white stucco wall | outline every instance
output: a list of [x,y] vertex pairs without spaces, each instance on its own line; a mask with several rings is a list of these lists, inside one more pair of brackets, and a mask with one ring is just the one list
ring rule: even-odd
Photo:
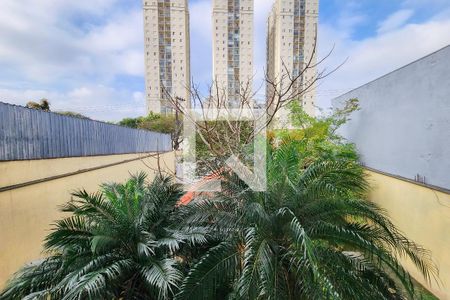
[[333,100],[333,107],[341,106],[346,99],[359,98],[361,110],[354,113],[351,119],[341,130],[341,134],[356,145],[361,155],[362,163],[371,168],[410,179],[414,179],[417,174],[425,178],[425,183],[446,189],[450,189],[450,45],[440,50],[356,89]]

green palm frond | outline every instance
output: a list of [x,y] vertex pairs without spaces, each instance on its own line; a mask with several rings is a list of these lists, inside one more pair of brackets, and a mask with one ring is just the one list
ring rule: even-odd
[[173,295],[175,290],[177,290],[178,287],[183,278],[181,271],[177,267],[177,265],[175,261],[171,259],[165,259],[158,261],[150,261],[148,265],[141,268],[140,274],[145,281],[150,287],[154,287],[158,292],[158,299],[169,299],[169,296]]
[[84,218],[76,215],[56,222],[53,232],[49,234],[45,240],[44,248],[48,250],[64,249],[66,247],[75,244],[79,245],[89,243],[93,235],[93,226]]
[[[7,282],[7,287],[0,295],[0,299],[21,299],[33,295],[39,299],[39,297],[43,298],[47,295],[52,294],[57,294],[58,291],[54,285],[59,278],[58,274],[62,267],[62,263],[59,256],[54,256],[38,261],[26,265],[13,276],[14,277]],[[27,290],[27,294],[23,292]]]
[[359,165],[355,162],[346,160],[328,161],[319,161],[312,164],[301,174],[299,181],[299,187],[305,196],[312,199],[336,197],[362,196],[368,189],[368,184],[364,178],[363,171]]
[[[287,143],[269,152],[268,169],[268,189],[264,192],[252,192],[235,174],[224,175],[223,192],[207,197],[199,196],[184,209],[184,226],[191,227],[199,226],[210,231],[203,236],[220,243],[205,253],[189,272],[181,288],[178,299],[214,299],[218,290],[223,289],[233,299],[409,299],[414,299],[416,292],[409,273],[400,265],[399,258],[404,257],[411,259],[426,278],[434,278],[436,271],[428,252],[404,236],[389,219],[385,211],[373,203],[363,200],[368,190],[368,184],[362,167],[354,161],[338,155],[333,159],[321,157],[311,160],[298,152],[299,145]],[[224,281],[217,278],[224,273]]]
[[103,184],[99,192],[91,194],[83,190],[74,193],[72,200],[60,209],[73,215],[55,222],[52,232],[45,239],[45,249],[49,257],[41,262],[26,266],[11,279],[0,298],[5,299],[116,299],[124,298],[129,299],[171,299],[178,289],[183,278],[181,262],[175,257],[177,251],[185,244],[191,246],[206,242],[204,235],[206,231],[200,228],[180,229],[177,203],[182,193],[181,188],[168,177],[158,177],[148,184],[146,174],[139,173],[123,184]]
[[183,282],[181,288],[181,292],[177,295],[175,299],[215,299],[220,288],[233,280],[236,275],[239,253],[236,243],[224,242],[207,251],[205,255],[201,259],[190,271],[188,275]]

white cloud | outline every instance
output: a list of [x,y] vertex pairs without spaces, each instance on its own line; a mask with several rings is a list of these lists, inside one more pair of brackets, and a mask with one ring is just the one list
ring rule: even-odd
[[[211,83],[212,77],[212,16],[212,0],[199,0],[190,4],[191,49],[191,67],[195,83],[201,84],[204,90],[206,85]],[[266,41],[267,19],[272,5],[272,1],[266,0],[255,0],[254,5],[254,73],[254,85],[256,90],[261,87],[259,95],[264,92],[264,86],[261,88],[262,81],[264,77],[264,72],[266,61]]]
[[136,104],[140,104],[144,103],[145,99],[145,94],[142,92],[134,92],[133,95],[133,99],[135,103]]
[[[81,81],[87,77],[98,76],[102,81],[119,74],[130,75],[143,75],[143,28],[142,13],[140,9],[130,10],[120,9],[115,0],[102,0],[90,1],[86,0],[70,1],[48,0],[27,0],[23,1],[9,0],[2,0],[0,12],[0,67],[14,69],[22,80],[51,84],[60,84],[62,80]],[[89,19],[91,23],[80,20]]]
[[450,19],[439,18],[416,24],[405,24],[390,31],[378,32],[375,36],[359,40],[354,39],[346,31],[327,24],[320,24],[319,49],[323,56],[335,43],[336,47],[331,57],[321,67],[330,69],[338,65],[346,59],[349,59],[342,67],[333,74],[322,81],[318,91],[318,107],[329,108],[331,99],[394,70],[450,44]]
[[258,100],[264,100],[263,94],[265,93],[265,86],[261,84],[264,82],[264,72],[266,69],[266,47],[267,25],[267,19],[271,10],[273,2],[266,0],[255,0],[254,19],[255,24],[254,25],[255,40],[254,41],[254,64],[255,68],[254,71],[255,75],[254,80],[254,88],[257,95]]
[[404,0],[403,2],[405,6],[414,6],[418,7],[419,6],[424,7],[422,6],[435,7],[441,5],[448,5],[448,0]]
[[42,89],[38,90],[28,89],[0,89],[0,101],[6,101],[10,103],[24,106],[29,101],[35,101],[42,98],[50,99],[50,102],[52,111],[74,111],[95,119],[105,121],[118,121],[125,117],[133,117],[140,116],[145,114],[145,106],[144,93],[137,91],[132,92],[125,90],[121,90],[109,87],[99,85],[97,86],[85,86],[73,89],[66,92],[57,92],[50,90]]
[[[141,1],[97,0],[64,1],[60,0],[0,0],[0,101],[10,101],[23,105],[27,101],[46,97],[50,99],[55,110],[74,110],[102,120],[115,120],[128,115],[144,114],[144,91],[135,87],[123,88],[115,87],[114,78],[128,75],[143,79],[143,31]],[[353,38],[355,31],[368,19],[358,11],[361,1],[346,0],[334,19],[320,24],[319,35],[319,51],[323,54],[336,44],[335,52],[324,66],[330,68],[336,66],[348,57],[348,62],[334,74],[323,81],[319,89],[319,105],[328,106],[331,98],[382,75],[450,43],[450,13],[447,0],[404,0],[401,10],[380,23],[376,36],[359,40]],[[212,43],[211,0],[198,0],[190,2],[191,52],[191,69],[195,82],[203,84],[210,82],[212,70]],[[255,48],[255,87],[260,87],[266,60],[266,22],[273,0],[255,0]],[[441,9],[433,19],[416,24],[407,24],[412,12],[424,9],[430,2]]]
[[413,10],[407,9],[403,9],[391,15],[385,20],[381,22],[378,28],[378,33],[380,34],[388,32],[396,29],[402,26],[413,16],[414,12]]
[[80,87],[82,88],[77,88],[69,92],[68,95],[71,98],[73,98],[88,97],[92,95],[92,91],[89,89],[85,87]]
[[92,28],[87,35],[78,41],[79,45],[90,57],[94,57],[99,60],[95,60],[95,68],[102,73],[109,74],[126,74],[130,75],[143,76],[144,72],[143,26],[142,11],[139,9],[118,14],[106,24]]
[[190,34],[191,39],[190,43],[191,47],[191,74],[196,84],[200,84],[204,86],[210,84],[212,76],[212,16],[211,18],[212,8],[211,0],[199,0],[190,4],[189,10],[190,10]]
[[206,0],[199,0],[189,5],[190,15],[190,25],[191,31],[195,31],[199,38],[200,37],[211,40],[212,36],[212,1]]
[[1,0],[0,19],[0,100],[22,105],[31,100],[36,100],[44,97],[50,99],[53,110],[69,110],[83,113],[93,118],[104,120],[116,120],[124,117],[145,113],[145,103],[142,91],[115,87],[115,80],[127,75],[141,77],[143,82],[144,67],[143,34],[143,20],[141,6],[133,5],[116,0],[82,0],[72,1],[50,0]]

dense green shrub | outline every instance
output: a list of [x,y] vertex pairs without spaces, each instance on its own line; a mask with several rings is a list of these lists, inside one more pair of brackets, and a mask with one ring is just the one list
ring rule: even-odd
[[220,243],[208,251],[197,264],[193,266],[183,283],[178,299],[382,299],[415,299],[417,294],[410,276],[400,264],[399,257],[409,257],[426,278],[433,277],[435,271],[428,252],[401,234],[391,222],[384,211],[373,203],[363,200],[368,188],[362,167],[355,161],[347,158],[321,158],[311,161],[298,151],[302,141],[285,143],[271,150],[268,161],[268,188],[266,192],[253,192],[235,175],[226,176],[223,192],[214,196],[199,195],[186,209],[191,211],[185,218],[189,228],[207,228],[210,236]]
[[174,228],[181,222],[177,213],[177,202],[182,194],[179,186],[173,183],[171,179],[166,177],[158,177],[151,183],[146,183],[144,174],[133,177],[124,184],[104,184],[100,192],[91,194],[81,191],[73,194],[74,199],[63,207],[62,211],[72,213],[70,217],[57,221],[53,230],[46,239],[45,246],[47,257],[26,266],[17,273],[0,296],[1,299],[169,299],[176,293],[183,276],[180,260],[175,254],[181,246],[203,240],[203,235],[191,230],[181,231]]

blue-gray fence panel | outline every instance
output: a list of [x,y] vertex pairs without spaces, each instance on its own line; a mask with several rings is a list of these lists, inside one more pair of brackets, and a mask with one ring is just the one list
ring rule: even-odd
[[65,116],[59,114],[35,110],[0,102],[0,161],[38,159],[103,155],[152,152],[163,152],[171,150],[171,140],[170,135],[128,128],[96,121]]

